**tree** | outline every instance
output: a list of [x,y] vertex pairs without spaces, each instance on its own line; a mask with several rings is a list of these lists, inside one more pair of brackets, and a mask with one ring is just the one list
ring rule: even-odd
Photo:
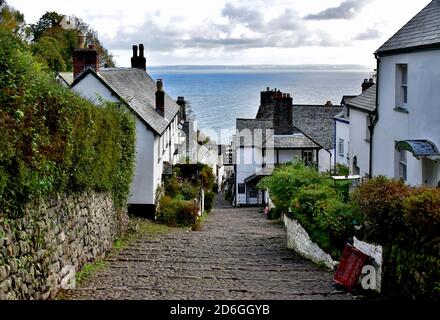
[[57,12],[51,11],[53,12],[46,12],[39,20],[36,24],[32,24],[30,27],[34,42],[38,41],[44,34],[53,29],[56,29],[55,32],[60,29],[61,29],[61,23],[64,18],[64,15],[58,14]]
[[0,28],[10,31],[17,35],[23,35],[25,26],[25,21],[24,16],[22,13],[8,5],[5,0],[0,0]]
[[97,31],[92,28],[85,22],[81,19],[77,17],[73,17],[75,28],[82,33],[85,37],[88,44],[94,44],[96,49],[98,52],[100,58],[99,62],[100,66],[114,67],[116,66],[112,56],[108,51],[102,44],[99,39]]

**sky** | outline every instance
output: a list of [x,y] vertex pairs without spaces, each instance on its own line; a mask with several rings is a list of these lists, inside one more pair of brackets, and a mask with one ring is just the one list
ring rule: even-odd
[[27,23],[34,23],[47,11],[55,11],[61,14],[80,17],[98,32],[100,39],[113,55],[118,66],[129,67],[132,44],[144,43],[148,66],[173,65],[256,65],[260,64],[279,65],[316,64],[353,64],[375,67],[374,51],[431,1],[429,0],[184,0],[92,0],[76,0],[72,1],[50,0],[7,0],[7,3],[24,13]]

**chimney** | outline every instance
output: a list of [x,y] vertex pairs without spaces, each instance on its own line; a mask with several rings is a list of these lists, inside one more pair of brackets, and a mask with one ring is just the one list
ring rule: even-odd
[[327,101],[325,105],[325,106],[329,107],[333,106],[333,105],[331,101]]
[[90,44],[88,48],[84,48],[84,36],[79,32],[78,39],[78,47],[80,48],[74,50],[73,57],[73,67],[74,79],[82,72],[86,69],[91,68],[95,70],[95,71],[99,71],[99,58],[98,53],[94,46]]
[[177,101],[176,102],[180,107],[179,118],[179,122],[183,120],[184,121],[188,120],[187,119],[186,114],[186,102],[184,98],[185,97],[178,97]]
[[163,90],[163,83],[162,79],[158,79],[157,82],[156,101],[156,111],[160,113],[163,117],[165,113],[165,93]]
[[364,92],[369,89],[369,88],[375,84],[373,78],[369,78],[371,79],[364,79],[364,82],[362,84],[362,92]]
[[284,94],[279,91],[277,97],[274,98],[273,107],[273,117],[274,135],[292,135],[294,131],[293,122],[293,112],[292,108],[293,102],[293,98],[288,94]]
[[[133,56],[131,59],[131,67],[133,68],[144,69],[142,70],[146,71],[146,59],[144,55],[144,46],[143,44],[139,44],[139,48],[137,45],[133,45]],[[138,48],[139,50],[139,56],[138,53]]]

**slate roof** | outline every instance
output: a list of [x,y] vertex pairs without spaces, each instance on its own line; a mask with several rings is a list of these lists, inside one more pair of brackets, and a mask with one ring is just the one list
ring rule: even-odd
[[[236,119],[236,128],[240,134],[235,137],[241,141],[237,141],[237,145],[249,147],[254,146],[261,146],[265,144],[267,140],[273,138],[273,120],[246,119]],[[250,137],[244,136],[248,134],[252,135]],[[256,132],[256,130],[261,130],[261,132]],[[268,132],[270,136],[266,136]],[[249,130],[248,132],[244,130]]]
[[411,152],[412,152],[415,157],[421,157],[438,156],[440,155],[439,151],[437,147],[433,142],[426,140],[405,140],[407,141],[402,141],[398,143],[396,147],[399,148],[399,147]]
[[73,72],[61,72],[59,73],[58,74],[59,78],[61,79],[69,86],[73,83],[74,79],[73,74]]
[[376,95],[377,85],[375,84],[355,98],[350,100],[348,104],[349,107],[353,107],[359,109],[369,112],[375,111],[376,107]]
[[[237,119],[237,123],[236,126],[237,130],[241,132],[241,137],[237,136],[241,140],[237,142],[241,146],[251,147],[252,146],[260,146],[264,145],[267,147],[271,147],[272,143],[275,148],[280,149],[291,149],[296,148],[300,149],[309,148],[320,148],[321,146],[316,143],[295,127],[295,133],[292,135],[274,135],[273,126],[273,120],[245,119]],[[242,130],[248,129],[252,136],[250,137],[245,137],[246,132]],[[260,133],[255,134],[257,129],[262,130]]]
[[292,148],[292,147],[304,149],[311,148],[320,148],[320,146],[302,133],[296,133],[290,136],[275,136],[274,138],[274,142],[275,148],[280,149]]
[[139,116],[153,128],[157,133],[162,134],[179,111],[180,108],[174,100],[165,93],[165,118],[157,112],[155,106],[156,102],[155,94],[157,90],[157,84],[144,70],[132,68],[115,68],[113,69],[102,69],[97,74],[118,93]]
[[384,44],[377,50],[377,53],[384,53],[397,50],[408,50],[421,47],[436,45],[440,45],[440,0],[433,0],[420,12]]
[[149,126],[158,134],[162,134],[166,129],[177,114],[180,108],[174,100],[165,93],[165,118],[157,112],[155,106],[155,94],[157,90],[157,84],[144,70],[133,68],[108,68],[106,69],[100,69],[97,74],[93,69],[88,69],[82,74],[77,77],[72,85],[75,86],[86,74],[91,73],[95,75],[114,91],[120,98],[124,100],[133,111]]
[[323,147],[328,150],[335,147],[334,139],[335,125],[334,117],[340,113],[344,108],[341,106],[333,106],[311,105],[293,105],[293,125],[307,136]]

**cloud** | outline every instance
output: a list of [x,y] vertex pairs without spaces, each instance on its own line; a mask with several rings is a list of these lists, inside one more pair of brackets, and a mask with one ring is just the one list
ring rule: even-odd
[[378,29],[374,28],[370,28],[359,34],[353,39],[356,40],[373,40],[381,38],[382,34]]
[[178,18],[171,19],[167,23],[163,23],[157,15],[146,16],[143,24],[134,28],[120,28],[117,32],[117,36],[105,40],[107,46],[116,49],[128,50],[134,44],[143,42],[147,50],[164,53],[187,49],[220,50],[224,52],[260,48],[295,48],[311,46],[320,46],[324,47],[339,46],[338,42],[334,41],[330,35],[321,31],[313,31],[309,29],[304,21],[295,10],[288,8],[271,19],[265,19],[264,6],[258,8],[227,3],[221,12],[222,18],[227,20],[220,22],[207,21],[200,25],[190,26]]
[[357,16],[360,11],[361,11],[363,7],[373,1],[371,0],[345,0],[337,7],[329,8],[316,14],[310,14],[305,17],[306,20],[321,20],[348,19],[352,19]]
[[229,18],[231,22],[235,23],[239,23],[244,25],[254,30],[261,30],[264,26],[264,17],[262,13],[258,11],[253,9],[249,9],[248,7],[241,7],[235,6],[231,3],[227,3],[222,11],[222,16]]

